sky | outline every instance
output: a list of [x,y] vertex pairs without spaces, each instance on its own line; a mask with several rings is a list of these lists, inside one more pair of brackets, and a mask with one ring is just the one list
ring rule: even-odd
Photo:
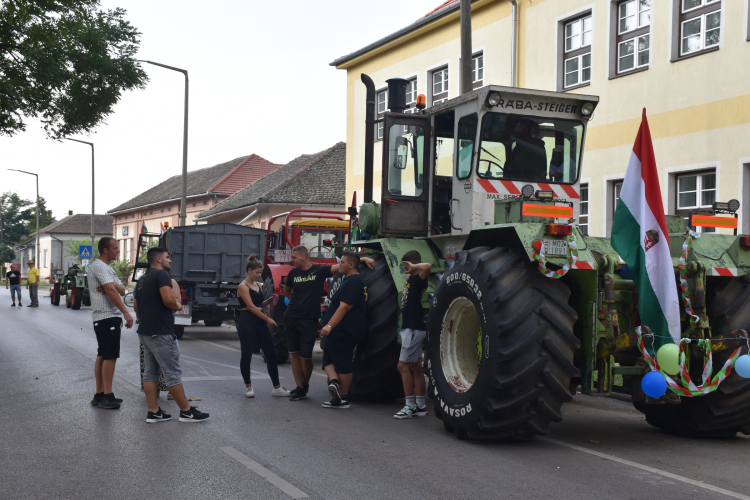
[[[102,9],[125,8],[127,18],[142,34],[138,57],[188,70],[190,83],[188,171],[203,168],[254,153],[275,163],[285,163],[302,154],[318,152],[346,139],[346,72],[329,66],[329,62],[363,47],[410,24],[441,4],[443,0],[290,0],[286,1],[102,0]],[[104,213],[181,171],[182,161],[184,81],[183,74],[143,63],[150,80],[145,89],[125,93],[110,116],[90,134],[75,137],[95,144],[95,213]],[[36,194],[34,177],[5,169],[14,168],[39,174],[39,192],[57,219],[73,213],[91,213],[91,147],[81,143],[48,140],[39,121],[29,119],[26,132],[10,137],[0,136],[0,192],[11,191],[34,201]]]

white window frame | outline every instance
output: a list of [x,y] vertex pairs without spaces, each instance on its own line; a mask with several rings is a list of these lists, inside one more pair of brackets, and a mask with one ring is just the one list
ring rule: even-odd
[[446,98],[439,99],[432,102],[432,106],[438,105],[439,104],[448,100],[447,96]]
[[[433,71],[431,75],[432,96],[441,94],[449,92],[449,69],[446,65],[446,67]],[[440,73],[441,83],[441,91],[436,93],[435,88],[435,76]]]
[[[714,191],[714,202],[717,201],[718,185],[718,175],[716,169],[712,172],[705,171],[692,173],[690,172],[676,175],[675,181],[677,189],[676,196],[676,202],[675,206],[677,211],[684,210],[688,210],[712,208],[714,204],[702,204],[703,191]],[[680,189],[680,180],[686,177],[696,177],[696,187],[695,191],[685,191],[685,193],[692,192],[696,192],[696,201],[697,205],[691,206],[680,206],[680,194],[683,193]],[[703,176],[712,174],[715,176],[715,187],[712,189],[703,189]],[[710,228],[698,226],[695,228],[697,233],[708,232],[712,233],[716,232],[716,228]],[[690,225],[691,221],[687,221],[687,225]]]
[[[567,59],[563,60],[563,88],[570,88],[585,84],[591,82],[591,71],[589,73],[589,80],[583,80],[583,68],[584,70],[582,59],[588,55],[590,59],[590,63],[588,67],[591,70],[592,65],[591,57],[593,53],[589,52],[584,54]],[[573,73],[566,71],[567,66],[567,62],[574,59],[578,59],[579,60],[577,72],[579,77],[577,82],[569,85],[567,83],[567,75]]]
[[685,10],[685,0],[680,0],[680,11],[683,13],[687,13],[701,8],[714,3],[720,2],[722,0],[701,0],[701,2],[698,6]]
[[[588,183],[581,183],[580,186],[579,213],[579,228],[585,228],[585,230],[582,234],[589,235],[590,219],[590,192]],[[580,223],[580,217],[587,217],[587,223]],[[584,191],[586,199],[584,201]],[[584,215],[584,207],[586,212]]]
[[[617,73],[623,73],[641,68],[649,66],[650,62],[650,50],[651,46],[650,41],[650,33],[649,33],[620,42],[617,46],[617,50],[616,54],[617,60]],[[620,48],[622,45],[632,41],[634,44],[634,50],[633,54],[635,63],[633,67],[628,69],[623,70],[620,65],[622,57],[620,52]],[[648,53],[649,60],[644,64],[639,64],[639,57],[640,53],[645,51],[639,51],[639,41],[643,38],[649,38],[649,45],[645,52]]]
[[[404,114],[415,114],[416,112],[416,108],[408,108],[404,110]],[[403,133],[408,133],[409,131],[409,125],[404,125],[403,129]]]
[[383,139],[384,131],[384,120],[382,120],[376,123],[375,140],[381,140]]
[[[590,14],[578,18],[572,21],[564,23],[563,32],[564,53],[570,52],[576,50],[592,45],[591,41],[593,40],[593,16]],[[568,39],[575,36],[581,36],[581,43],[576,47],[568,49]],[[568,27],[575,24],[580,24],[580,32],[574,35],[568,36]],[[586,20],[590,20],[591,24],[589,31],[584,31],[584,24]],[[589,33],[590,40],[587,44],[583,42],[584,34]]]
[[[388,108],[387,109],[388,97],[388,90],[381,90],[376,92],[376,101],[377,105],[376,110],[376,114],[381,114],[386,112]],[[380,99],[381,95],[385,97],[382,103]],[[381,112],[381,103],[383,108]]]
[[[618,35],[620,35],[643,28],[650,25],[650,18],[651,4],[649,0],[648,8],[641,10],[640,0],[629,0],[621,3],[617,7],[617,31]],[[635,15],[636,19],[636,26],[629,30],[624,31],[620,31],[620,23],[623,18],[621,15],[621,7],[625,5],[634,2],[636,3],[636,11]],[[640,24],[641,13],[649,11],[649,22],[645,24]]]
[[[408,81],[406,93],[406,104],[408,105],[416,102],[418,94],[417,78]],[[410,92],[414,99],[409,100]],[[410,89],[411,87],[411,93],[409,89]]]
[[[473,57],[472,58],[472,70],[471,68],[472,76],[472,83],[483,82],[484,78],[484,74],[483,53],[480,53]],[[482,76],[478,78],[477,76],[480,71]]]
[[[718,10],[705,14],[688,19],[680,23],[680,34],[679,43],[680,55],[682,56],[699,52],[706,49],[719,46],[721,42],[720,39],[716,43],[706,47],[706,16],[719,15],[719,27],[707,31],[719,30],[721,39],[722,22],[721,15],[722,12],[720,8]],[[684,51],[683,42],[686,38],[684,35],[684,24],[695,21],[696,20],[700,20],[701,24],[699,35],[700,39],[700,46],[698,49],[690,51]],[[696,35],[689,35],[692,37]]]

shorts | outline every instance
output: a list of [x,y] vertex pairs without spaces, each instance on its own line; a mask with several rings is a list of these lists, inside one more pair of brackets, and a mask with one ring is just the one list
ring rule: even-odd
[[15,299],[17,292],[19,301],[22,299],[22,290],[20,285],[10,285],[10,290],[12,298],[13,299]]
[[139,339],[144,348],[144,365],[143,382],[158,382],[161,374],[163,374],[165,383],[168,388],[182,383],[181,376],[181,368],[179,364],[179,358],[180,354],[178,344],[174,335],[159,335],[151,336],[138,334]]
[[422,355],[422,344],[426,336],[426,331],[416,330],[407,328],[400,331],[401,341],[401,349],[399,359],[400,362],[411,363],[418,362]]
[[349,334],[343,331],[337,331],[330,334],[326,340],[323,349],[323,367],[333,364],[335,371],[339,374],[351,374],[353,371],[353,361],[355,352],[356,342]]
[[112,317],[94,322],[94,329],[98,344],[97,357],[101,357],[105,360],[119,358],[120,354],[120,342],[121,336],[122,318],[118,317]]
[[312,354],[317,336],[317,330],[318,322],[315,320],[284,317],[284,322],[285,332],[288,342],[288,348],[290,353],[297,353],[302,359],[312,359]]

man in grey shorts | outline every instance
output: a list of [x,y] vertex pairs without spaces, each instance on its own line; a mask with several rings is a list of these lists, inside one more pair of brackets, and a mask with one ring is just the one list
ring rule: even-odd
[[181,369],[179,363],[179,347],[174,334],[174,319],[173,312],[182,308],[173,291],[171,278],[168,272],[171,268],[171,260],[165,248],[156,247],[148,250],[147,255],[149,267],[147,272],[138,282],[137,298],[140,321],[138,332],[140,342],[144,349],[144,362],[143,386],[148,406],[147,423],[155,423],[170,420],[171,416],[163,411],[158,405],[158,379],[163,372],[169,392],[180,409],[179,422],[201,422],[207,420],[209,415],[190,405],[185,395],[181,380]]

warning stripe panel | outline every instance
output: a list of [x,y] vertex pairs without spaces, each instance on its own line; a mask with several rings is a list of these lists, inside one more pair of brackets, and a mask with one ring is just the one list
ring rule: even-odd
[[558,197],[558,195],[550,185],[545,183],[538,183],[540,190],[547,191],[552,191],[554,197]]
[[712,270],[712,274],[713,276],[717,276],[732,277],[737,276],[737,269],[735,268],[713,268]]
[[492,181],[491,181],[487,179],[477,179],[477,182],[481,185],[485,192],[490,193],[498,193],[497,189],[493,186]]
[[521,193],[519,187],[515,185],[512,181],[500,181],[504,187],[508,190],[509,194],[514,195],[520,195]]
[[577,261],[573,267],[574,269],[589,270],[593,270],[594,268],[595,263],[594,262],[582,261]]
[[564,185],[560,185],[560,186],[570,198],[575,199],[579,199],[580,197],[579,193],[578,193],[572,185],[568,185],[562,184]]

